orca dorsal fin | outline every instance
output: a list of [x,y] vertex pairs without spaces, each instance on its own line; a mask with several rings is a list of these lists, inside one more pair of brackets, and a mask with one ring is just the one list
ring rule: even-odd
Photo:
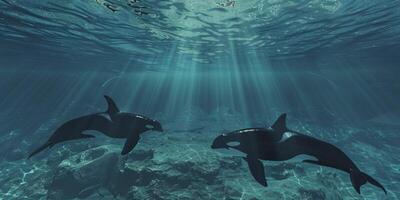
[[273,129],[276,131],[280,132],[284,132],[288,130],[286,126],[286,118],[287,114],[285,113],[283,113],[283,115],[282,113],[271,127]]
[[112,98],[106,95],[104,95],[105,98],[107,102],[108,106],[108,108],[106,112],[111,115],[115,114],[121,111],[119,109],[113,100],[112,99]]

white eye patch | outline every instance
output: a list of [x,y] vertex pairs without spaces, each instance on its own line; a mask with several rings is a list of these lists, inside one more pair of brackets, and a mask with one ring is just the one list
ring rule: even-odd
[[147,129],[154,129],[154,126],[149,124],[145,126]]
[[231,147],[235,147],[240,145],[240,142],[232,141],[234,142],[230,142],[226,144]]

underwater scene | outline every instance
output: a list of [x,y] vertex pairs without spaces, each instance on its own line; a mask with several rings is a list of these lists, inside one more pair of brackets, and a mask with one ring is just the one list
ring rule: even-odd
[[81,199],[96,200],[322,200],[379,200],[400,199],[400,0],[112,0],[0,0],[0,200],[77,200]]

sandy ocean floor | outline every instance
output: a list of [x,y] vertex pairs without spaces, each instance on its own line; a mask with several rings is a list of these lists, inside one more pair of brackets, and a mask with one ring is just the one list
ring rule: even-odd
[[[361,128],[342,125],[323,126],[309,121],[304,122],[289,116],[287,125],[291,128],[335,144],[348,154],[362,170],[379,180],[388,190],[386,197],[381,190],[368,184],[362,187],[362,195],[357,194],[351,185],[349,176],[336,170],[303,163],[296,159],[285,162],[264,162],[269,187],[264,188],[256,183],[251,176],[242,155],[231,150],[218,151],[210,148],[213,138],[223,131],[227,131],[245,127],[260,126],[266,122],[259,117],[246,120],[238,113],[223,113],[199,114],[187,112],[171,121],[159,114],[165,130],[161,133],[145,133],[134,150],[127,157],[119,156],[124,140],[111,139],[94,132],[96,139],[77,141],[55,146],[50,150],[45,151],[29,160],[25,159],[28,152],[45,140],[63,119],[51,119],[33,134],[31,141],[20,138],[26,133],[16,130],[0,138],[0,145],[3,151],[0,166],[0,199],[141,199],[216,199],[239,199],[243,200],[270,199],[305,199],[358,200],[397,199],[400,195],[399,179],[400,167],[398,128],[373,125]],[[18,142],[23,145],[13,149],[9,144]],[[223,114],[224,118],[216,117]]]

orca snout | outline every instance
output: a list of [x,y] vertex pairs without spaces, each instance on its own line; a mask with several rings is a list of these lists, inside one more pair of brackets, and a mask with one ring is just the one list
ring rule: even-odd
[[162,132],[164,131],[160,122],[156,121],[155,120],[153,126],[154,126],[153,130],[155,131]]
[[145,126],[147,130],[162,132],[163,132],[163,129],[161,123],[155,120],[150,120]]
[[219,135],[221,136],[217,136],[214,140],[211,146],[212,149],[229,148],[229,146],[227,144],[225,140],[225,136],[223,135]]

